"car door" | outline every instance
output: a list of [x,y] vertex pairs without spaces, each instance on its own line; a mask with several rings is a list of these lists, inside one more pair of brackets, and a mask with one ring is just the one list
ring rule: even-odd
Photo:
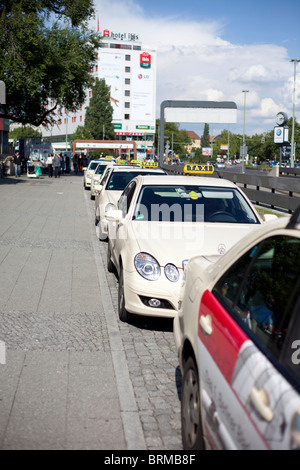
[[113,261],[116,267],[118,267],[118,262],[120,254],[128,240],[127,233],[127,227],[125,219],[128,213],[130,205],[134,195],[137,185],[135,180],[132,180],[126,187],[123,192],[118,202],[118,209],[122,211],[123,219],[119,222],[110,227],[110,237],[111,253]]
[[252,248],[233,265],[228,270],[217,283],[212,291],[206,291],[203,295],[199,311],[199,326],[198,335],[199,341],[200,379],[203,408],[205,412],[205,432],[212,447],[234,449],[294,449],[300,447],[300,373],[297,365],[300,361],[300,327],[299,323],[300,306],[300,265],[295,260],[300,260],[300,239],[281,235],[268,238]]

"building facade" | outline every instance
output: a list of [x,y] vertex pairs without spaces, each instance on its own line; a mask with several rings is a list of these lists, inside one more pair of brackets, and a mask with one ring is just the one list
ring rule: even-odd
[[[104,79],[110,90],[110,98],[113,109],[113,122],[117,140],[136,140],[138,157],[143,158],[148,154],[154,152],[156,93],[156,51],[142,46],[137,34],[113,32],[107,29],[103,31],[96,64],[91,68],[91,73],[95,78]],[[59,109],[53,117],[57,120],[54,125],[41,128],[42,136],[50,139],[54,148],[58,150],[71,150],[71,143],[72,137],[78,126],[84,126],[86,110],[89,106],[92,95],[92,90],[87,90],[86,100],[79,110],[73,113],[67,113],[65,109]],[[105,141],[105,127],[101,136]]]

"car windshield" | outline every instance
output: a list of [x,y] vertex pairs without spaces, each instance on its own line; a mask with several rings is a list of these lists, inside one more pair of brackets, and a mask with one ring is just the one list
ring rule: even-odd
[[[122,172],[114,171],[112,172],[108,181],[106,185],[106,189],[111,190],[123,191],[124,189],[130,181],[141,173],[142,172],[136,171],[130,171]],[[154,170],[150,171],[143,171],[142,174],[145,175],[156,175],[161,173],[158,173]]]
[[186,186],[174,186],[166,185],[164,186],[148,186],[142,188],[135,209],[133,219],[136,220],[174,222],[173,221],[187,222],[236,223],[258,224],[259,222],[251,207],[238,190],[234,188],[215,187],[184,185]]
[[97,167],[98,163],[99,162],[91,162],[89,166],[89,170],[93,170]]
[[95,174],[103,174],[104,170],[108,167],[108,165],[102,164],[98,164],[97,168],[95,172]]

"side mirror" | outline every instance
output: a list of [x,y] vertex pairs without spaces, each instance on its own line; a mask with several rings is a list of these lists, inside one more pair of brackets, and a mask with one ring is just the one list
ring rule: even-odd
[[105,217],[108,221],[116,223],[118,223],[122,220],[123,216],[123,214],[121,210],[116,209],[112,209],[105,212]]
[[264,214],[263,217],[264,218],[264,222],[266,222],[266,223],[277,219],[278,218],[277,215],[273,214]]
[[102,191],[103,187],[103,185],[99,184],[95,184],[94,189],[99,193]]

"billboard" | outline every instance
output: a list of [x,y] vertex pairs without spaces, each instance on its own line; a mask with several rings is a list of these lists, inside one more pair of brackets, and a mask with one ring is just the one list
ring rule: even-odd
[[155,121],[154,108],[154,102],[153,98],[154,90],[153,91],[154,84],[153,69],[142,70],[139,68],[135,68],[132,72],[132,103],[131,118],[133,121],[150,122]]
[[99,75],[98,75],[100,79],[105,79],[105,81],[110,90],[110,96],[111,104],[113,108],[113,120],[122,120],[123,116],[123,89],[124,77],[123,73],[124,67],[124,57],[122,54],[101,52],[100,59]]

